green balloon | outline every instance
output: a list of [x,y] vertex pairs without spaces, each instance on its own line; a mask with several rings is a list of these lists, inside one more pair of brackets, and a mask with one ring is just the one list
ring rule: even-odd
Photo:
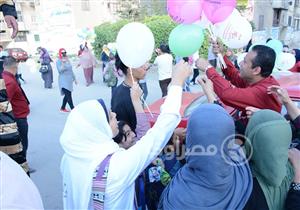
[[186,25],[182,24],[173,29],[169,37],[169,45],[170,49],[175,55],[183,57],[187,57],[192,55],[198,50],[199,50],[203,43],[204,39],[204,35],[202,27],[197,25],[193,24]]

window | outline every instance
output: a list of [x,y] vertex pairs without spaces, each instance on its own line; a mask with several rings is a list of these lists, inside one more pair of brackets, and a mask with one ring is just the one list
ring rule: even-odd
[[295,31],[299,31],[300,29],[300,17],[294,17],[294,23],[293,27]]
[[35,34],[34,37],[35,42],[39,42],[40,40],[40,36],[37,34]]
[[18,22],[23,22],[23,16],[21,11],[17,11]]
[[108,2],[107,4],[107,8],[111,11],[109,12],[116,13],[118,10],[118,3],[114,2]]
[[258,29],[259,31],[264,30],[264,15],[259,15],[259,20]]
[[26,32],[22,31],[19,31],[17,37],[15,38],[15,42],[26,42],[27,40],[27,36]]
[[37,19],[35,15],[32,15],[31,17],[31,21],[32,23],[36,23],[36,19]]
[[288,19],[288,26],[292,26],[292,16],[289,16]]
[[274,9],[273,18],[273,27],[278,27],[280,22],[281,10],[279,9]]
[[2,19],[0,19],[0,33],[5,33],[6,31],[6,24],[4,20]]
[[81,0],[81,6],[83,11],[90,11],[90,1],[88,0]]
[[190,104],[189,105],[185,110],[184,113],[184,117],[190,116],[192,112],[202,104],[208,103],[207,97],[205,96],[201,96],[195,100]]
[[295,0],[295,7],[298,7],[300,4],[300,0]]

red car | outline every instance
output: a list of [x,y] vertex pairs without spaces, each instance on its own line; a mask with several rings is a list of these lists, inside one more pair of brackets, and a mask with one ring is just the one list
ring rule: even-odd
[[8,54],[16,59],[17,61],[22,62],[26,62],[28,58],[28,55],[26,51],[20,48],[8,48],[4,51],[7,51]]
[[[178,127],[183,127],[183,128],[187,127],[187,122],[190,115],[200,104],[208,103],[206,97],[203,92],[195,93],[183,93],[182,104],[180,112],[182,119]],[[291,98],[297,105],[300,109],[300,73],[283,72],[279,74],[275,75],[275,77],[281,86],[287,89],[288,93]],[[162,98],[153,103],[149,107],[153,115],[153,118],[150,117],[150,122],[152,126],[154,124],[160,112],[160,107],[166,99]],[[233,116],[239,111],[231,107],[223,104],[223,105],[227,112]],[[286,114],[286,110],[284,105],[282,109],[282,114]],[[149,110],[145,110],[146,113],[149,113]]]

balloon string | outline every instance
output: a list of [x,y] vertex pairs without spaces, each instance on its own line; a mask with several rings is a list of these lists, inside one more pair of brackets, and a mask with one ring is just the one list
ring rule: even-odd
[[141,97],[142,101],[146,107],[147,111],[150,113],[151,117],[151,118],[155,118],[154,117],[148,105],[144,99],[142,98]]
[[[217,55],[218,59],[221,64],[221,65],[224,69],[228,67],[227,66],[221,54],[222,53],[218,53]],[[208,29],[208,33],[209,31],[211,38],[214,39],[212,40],[216,42],[217,40],[217,38],[213,32],[212,28],[212,24],[209,24]]]
[[[154,117],[148,105],[142,96],[141,99],[143,103],[146,107],[147,110],[150,114],[153,119]],[[133,69],[129,68],[132,81],[133,85],[135,82],[133,75],[132,70]]]
[[130,69],[130,73],[133,85],[135,82],[133,75],[132,70],[133,69],[129,68]]

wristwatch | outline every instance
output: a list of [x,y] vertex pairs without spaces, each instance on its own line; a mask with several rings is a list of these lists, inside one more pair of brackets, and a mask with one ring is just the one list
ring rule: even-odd
[[296,191],[300,191],[300,183],[295,183],[293,182],[290,187],[290,189],[292,189]]

